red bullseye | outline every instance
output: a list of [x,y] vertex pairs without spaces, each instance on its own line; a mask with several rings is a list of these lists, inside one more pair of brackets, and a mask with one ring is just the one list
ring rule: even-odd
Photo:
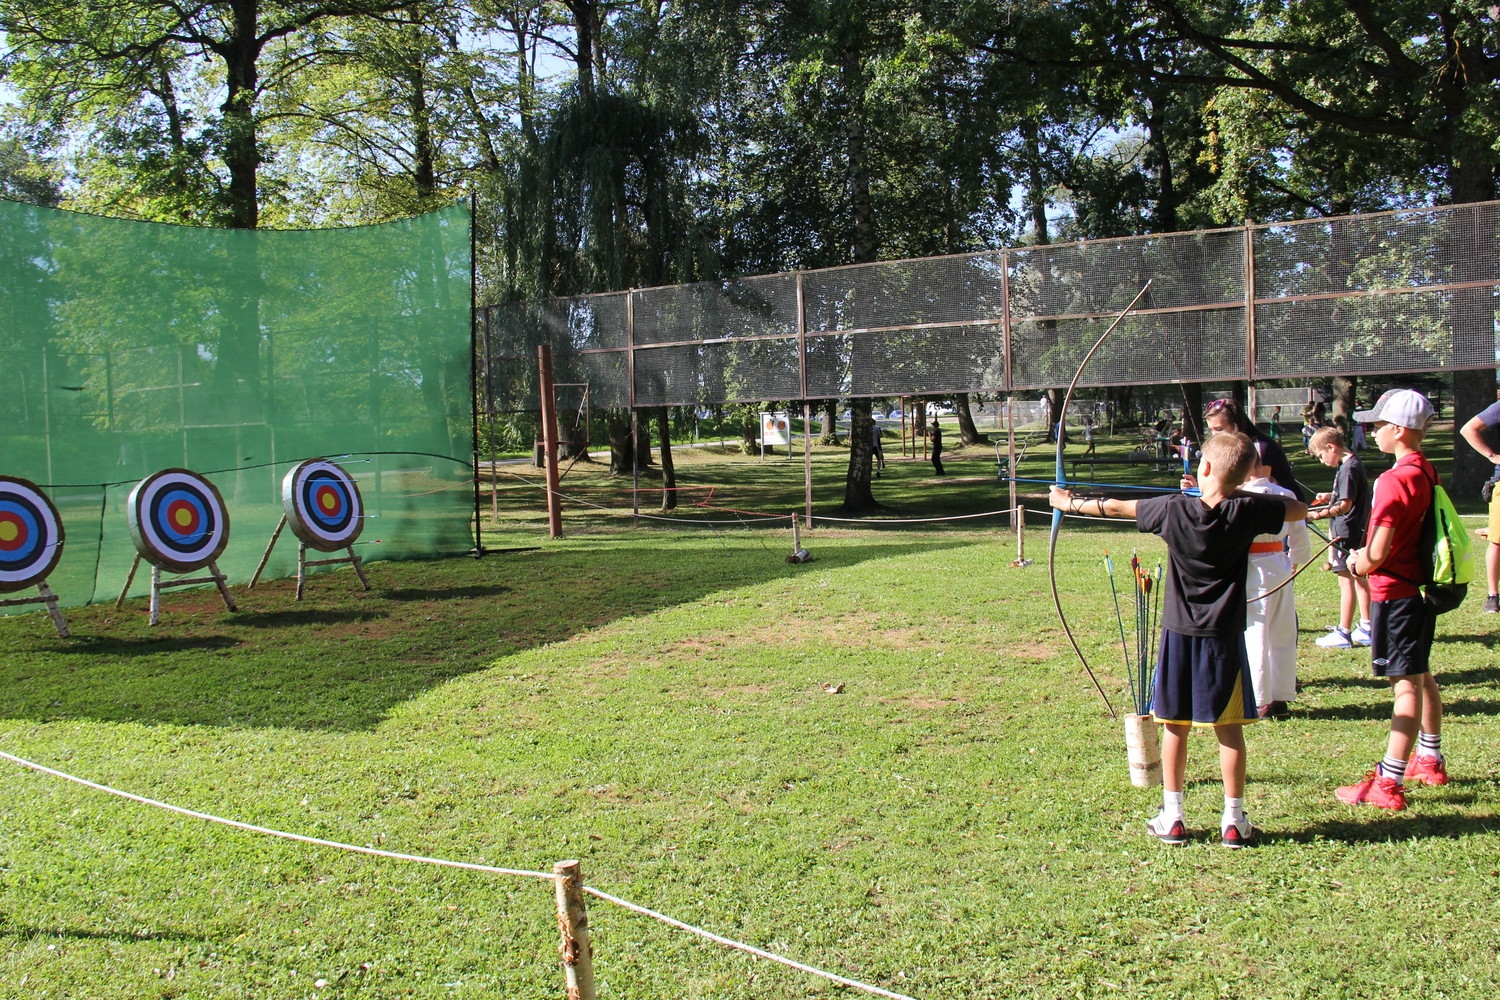
[[171,529],[183,535],[193,535],[198,532],[200,517],[198,510],[191,504],[185,501],[178,500],[170,503],[167,509],[167,520]]
[[341,497],[336,489],[325,486],[316,490],[316,501],[321,512],[329,516],[336,516],[339,512],[342,505]]
[[29,537],[29,532],[26,523],[15,515],[8,513],[0,513],[0,551],[17,551],[25,545]]

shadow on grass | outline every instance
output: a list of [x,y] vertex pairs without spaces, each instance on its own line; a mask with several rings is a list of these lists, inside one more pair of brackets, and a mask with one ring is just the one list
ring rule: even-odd
[[1492,632],[1483,632],[1471,634],[1439,634],[1434,637],[1434,643],[1437,645],[1459,643],[1473,643],[1493,649],[1500,645],[1500,634]]
[[382,610],[349,610],[345,611],[316,608],[301,608],[292,610],[268,612],[255,612],[241,611],[236,613],[232,620],[235,624],[257,629],[344,624],[343,623],[376,621],[389,617],[389,612]]
[[[1455,840],[1500,831],[1500,816],[1492,813],[1480,815],[1425,815],[1410,812],[1393,814],[1367,807],[1349,807],[1366,810],[1347,820],[1337,819],[1311,825],[1299,831],[1278,832],[1267,836],[1267,841],[1287,841],[1305,843],[1330,840],[1352,845],[1439,839]],[[1453,804],[1463,804],[1456,798]]]
[[100,635],[76,635],[69,640],[53,639],[38,644],[38,651],[56,655],[74,656],[78,655],[126,657],[157,656],[167,654],[225,650],[239,645],[241,640],[232,636],[217,634],[193,636],[152,635],[136,637],[119,637]]
[[154,629],[135,608],[123,615],[103,605],[68,610],[77,639],[61,640],[38,629],[35,616],[0,619],[0,718],[41,722],[78,719],[158,725],[351,731],[374,728],[398,705],[458,677],[487,669],[497,658],[567,640],[620,619],[638,617],[761,583],[857,567],[863,563],[973,544],[971,539],[934,540],[932,536],[824,541],[807,567],[786,565],[782,546],[763,544],[761,539],[664,536],[642,533],[598,547],[591,539],[502,557],[382,563],[378,568],[383,589],[367,593],[351,587],[317,588],[300,604],[293,601],[294,581],[273,581],[236,594],[242,611],[228,614],[211,590],[178,594],[172,614]]
[[443,589],[410,588],[396,589],[383,589],[379,591],[381,598],[396,601],[434,601],[467,599],[511,593],[514,588],[501,584],[491,584],[478,586],[455,587]]
[[[1372,720],[1389,720],[1391,712],[1390,701],[1322,707],[1295,711],[1296,717],[1312,720],[1332,720],[1349,721]],[[1489,699],[1458,698],[1451,701],[1444,700],[1443,717],[1459,717],[1500,715],[1500,701]]]
[[121,943],[148,941],[206,942],[210,939],[201,936],[172,932],[131,933],[123,930],[113,932],[93,931],[63,928],[46,928],[0,923],[0,938],[18,938],[27,941],[37,939],[45,940],[58,939],[111,941]]

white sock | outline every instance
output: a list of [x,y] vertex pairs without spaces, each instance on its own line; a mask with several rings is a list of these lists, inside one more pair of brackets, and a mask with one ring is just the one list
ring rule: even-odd
[[1245,819],[1244,801],[1243,797],[1231,797],[1226,795],[1224,801],[1224,808],[1221,825],[1226,827],[1230,825],[1240,825]]
[[1173,792],[1165,790],[1163,805],[1161,813],[1162,817],[1170,821],[1184,819],[1184,791]]

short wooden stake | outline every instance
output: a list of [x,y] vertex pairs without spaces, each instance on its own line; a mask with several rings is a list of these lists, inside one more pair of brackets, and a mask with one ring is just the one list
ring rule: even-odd
[[1025,509],[1024,505],[1018,505],[1016,509],[1016,531],[1017,557],[1010,565],[1017,567],[1027,567],[1033,562],[1026,558],[1024,552]]
[[138,554],[134,559],[123,588],[115,604],[116,611],[122,609],[130,588],[133,583],[134,577],[141,561],[141,557]]
[[568,1000],[596,1000],[592,967],[592,949],[588,927],[588,919],[582,889],[581,866],[579,860],[567,860],[554,863],[555,891],[558,923],[560,934],[560,951],[565,973]]

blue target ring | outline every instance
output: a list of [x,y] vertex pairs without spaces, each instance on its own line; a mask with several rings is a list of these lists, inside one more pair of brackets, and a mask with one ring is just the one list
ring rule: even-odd
[[350,546],[362,531],[364,515],[361,496],[357,484],[347,471],[332,461],[312,458],[289,471],[283,481],[283,504],[288,524],[296,537],[310,547],[323,551],[334,551]]
[[44,579],[60,559],[63,541],[63,533],[60,517],[48,498],[32,482],[0,475],[0,594],[23,589]]
[[227,543],[229,522],[222,499],[215,487],[203,477],[185,469],[167,469],[142,480],[132,491],[127,502],[127,512],[133,541],[142,558],[160,568],[179,573],[190,572],[215,561]]

